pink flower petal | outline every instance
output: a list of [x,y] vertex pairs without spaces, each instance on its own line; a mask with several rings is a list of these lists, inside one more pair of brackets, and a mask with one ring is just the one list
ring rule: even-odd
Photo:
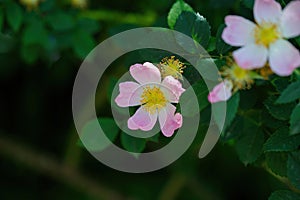
[[222,39],[227,43],[233,46],[242,46],[254,42],[254,36],[253,32],[256,26],[254,23],[242,17],[238,16],[226,16],[225,18],[225,22],[227,26],[224,30],[222,34]]
[[296,68],[300,66],[300,54],[299,52],[292,44],[285,40],[282,39],[275,42],[275,43],[270,46],[270,56],[269,60],[270,66],[273,72],[281,76],[286,76],[291,75],[295,68]]
[[185,90],[182,86],[181,82],[176,79],[175,78],[171,76],[166,76],[162,82],[162,85],[166,87],[167,88],[161,87],[161,88],[166,96],[167,96],[168,100],[173,103],[178,103],[179,99],[181,95]]
[[152,63],[147,62],[143,64],[144,65],[138,64],[132,65],[130,68],[130,73],[135,80],[141,84],[150,83],[157,82],[155,83],[160,83],[161,81],[161,75],[159,69],[152,64]]
[[277,24],[279,23],[282,13],[281,5],[277,2],[274,0],[256,0],[254,6],[254,16],[255,20],[258,24],[262,24],[264,22],[269,22]]
[[214,103],[222,101],[227,101],[232,95],[232,91],[231,93],[232,87],[232,83],[226,80],[225,80],[214,87],[212,91],[210,92],[208,96],[208,100],[210,103]]
[[128,128],[132,130],[135,130],[140,129],[144,131],[147,131],[152,130],[157,120],[157,112],[156,112],[153,114],[151,114],[145,110],[143,106],[141,106],[136,112],[133,116],[128,119]]
[[168,104],[164,109],[160,111],[158,116],[161,129],[162,132],[164,136],[169,137],[171,137],[174,133],[174,131],[182,126],[182,115],[178,113],[175,114],[176,108],[174,105],[170,104]]
[[295,37],[299,35],[300,33],[300,1],[292,1],[284,8],[283,13],[281,20],[281,23],[282,33],[284,37],[289,38]]
[[134,106],[142,104],[140,102],[141,91],[140,86],[138,83],[127,81],[129,82],[123,82],[119,84],[119,89],[120,93],[119,94],[115,99],[116,104],[121,107],[122,107]]
[[260,68],[264,66],[267,60],[268,51],[264,46],[254,45],[256,44],[251,44],[246,46],[245,46],[233,52],[233,56],[237,64],[242,68],[247,69],[251,69]]

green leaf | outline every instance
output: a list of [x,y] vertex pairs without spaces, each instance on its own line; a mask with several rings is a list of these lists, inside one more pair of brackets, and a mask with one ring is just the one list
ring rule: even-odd
[[253,9],[254,5],[254,0],[241,0],[242,2],[247,8],[252,9]]
[[43,12],[51,12],[51,9],[52,11],[55,7],[55,3],[56,4],[55,0],[48,0],[44,1],[40,1],[39,8],[40,11]]
[[300,81],[298,81],[291,84],[285,89],[277,100],[276,103],[287,103],[292,102],[300,98]]
[[294,109],[291,115],[290,124],[291,124],[290,129],[290,135],[294,135],[300,133],[300,102]]
[[272,116],[271,115],[265,108],[262,113],[262,122],[265,126],[276,130],[276,129],[280,128],[284,126],[286,126],[289,124],[285,121],[279,120],[275,118]]
[[178,1],[174,3],[170,10],[168,14],[167,21],[168,19],[168,24],[171,29],[173,29],[180,14],[184,11],[194,12],[191,6],[190,6],[182,0],[178,0]]
[[288,157],[286,153],[282,152],[268,152],[270,153],[266,153],[266,161],[269,168],[276,174],[280,176],[286,177],[287,175],[287,163]]
[[239,108],[243,110],[248,110],[253,108],[257,103],[259,94],[258,94],[257,90],[253,89],[249,90],[241,90],[240,93],[240,103]]
[[22,41],[24,45],[29,45],[36,44],[40,45],[45,46],[44,44],[47,42],[48,38],[48,34],[42,22],[37,20],[35,20],[25,28],[22,38]]
[[275,96],[271,96],[266,100],[265,100],[264,104],[265,106],[268,110],[271,115],[275,118],[281,120],[289,120],[291,114],[296,104],[295,103],[281,104],[276,104],[275,102],[277,97]]
[[[208,46],[211,34],[210,30],[210,26],[205,18],[201,15],[190,12],[182,12],[178,18],[174,27],[174,29],[183,33],[189,36],[199,43],[203,48],[207,48]],[[177,42],[180,44],[181,41],[180,38],[177,38]],[[192,50],[196,47],[191,47],[192,49],[188,52],[194,51]]]
[[264,149],[263,147],[264,152],[274,152],[291,151],[297,149],[300,144],[300,135],[290,136],[289,133],[289,129],[288,127],[284,127],[279,129],[272,135],[270,137],[266,142],[264,145]]
[[91,20],[86,18],[82,18],[78,20],[79,27],[87,32],[91,34],[95,34],[95,33],[99,32],[100,28],[100,23],[94,20]]
[[224,54],[228,52],[231,48],[231,46],[225,43],[222,38],[221,36],[223,31],[226,26],[227,25],[223,24],[219,26],[216,37],[216,48],[218,53],[220,54]]
[[[184,114],[187,116],[193,116],[199,113],[196,111],[200,111],[202,110],[209,105],[209,103],[207,99],[208,94],[208,90],[204,81],[202,80],[199,81],[191,86],[192,87],[187,88],[180,98],[180,103],[184,104],[185,106],[185,110]],[[191,97],[193,93],[194,92],[197,98],[198,102],[199,109],[195,109],[195,105],[194,104],[192,99],[191,101]]]
[[23,12],[21,8],[17,3],[10,1],[7,4],[6,12],[6,16],[8,24],[10,25],[13,30],[13,31],[17,32],[19,29],[22,23],[23,19]]
[[113,142],[116,138],[118,134],[119,130],[119,127],[118,126],[112,118],[99,118],[98,120],[101,127],[108,138]]
[[40,51],[41,51],[40,47],[36,45],[23,45],[22,44],[21,49],[20,51],[21,57],[26,63],[30,65],[34,63],[38,60]]
[[272,85],[276,88],[277,91],[281,93],[283,91],[286,89],[290,82],[289,83],[289,78],[285,77],[275,77],[275,78],[271,80]]
[[55,31],[65,31],[70,29],[74,27],[75,26],[75,22],[74,18],[70,15],[63,12],[57,12],[51,15],[47,16],[47,18],[46,18],[48,22]]
[[[261,111],[259,110],[250,109],[246,111],[242,111],[238,114],[236,116],[231,124],[224,133],[223,131],[222,134],[222,138],[220,138],[224,141],[227,141],[231,139],[239,137],[241,135],[243,135],[244,125],[244,124],[251,123],[252,123],[252,125],[260,126],[262,117],[261,116]],[[240,108],[240,103],[238,107]],[[230,112],[230,110],[227,111]]]
[[142,138],[139,138],[131,136],[126,133],[122,132],[121,137],[121,143],[125,149],[131,152],[135,153],[139,153],[143,151],[145,149],[146,145],[146,139]]
[[216,48],[216,40],[218,40],[214,37],[210,37],[209,43],[208,46],[207,51],[210,52],[214,51]]
[[244,119],[244,126],[242,130],[241,131],[241,135],[239,139],[237,140],[236,147],[237,152],[240,159],[245,165],[250,164],[256,161],[261,154],[264,141],[264,134],[260,128],[257,124],[254,124],[251,120],[247,119]]
[[296,151],[298,152],[293,152],[289,154],[287,168],[288,171],[287,172],[288,177],[292,184],[299,190],[300,188],[300,151]]
[[10,35],[5,35],[1,33],[0,34],[0,53],[4,53],[8,52],[13,49],[16,42],[13,37],[9,36]]
[[[239,93],[237,93],[233,96],[227,101],[226,110],[225,122],[222,130],[223,130],[222,132],[226,131],[226,130],[230,125],[234,119],[236,115],[238,109],[239,103],[240,98]],[[214,115],[216,123],[217,123],[221,122],[224,114],[222,113],[217,113],[224,111],[221,109],[216,109],[215,115]],[[217,104],[214,106],[218,106],[218,104],[224,103],[222,102],[219,103],[215,103]],[[219,127],[222,125],[218,125]]]
[[[100,151],[104,149],[110,145],[116,138],[119,132],[119,128],[116,124],[112,118],[98,118],[100,119],[96,119],[89,122],[83,127],[82,131],[82,135],[80,135],[80,138],[85,147],[90,151]],[[110,141],[103,140],[100,134],[101,133],[96,133],[94,132],[95,128],[94,127],[99,125],[99,123],[104,133]]]
[[223,130],[227,130],[225,129],[228,128],[231,124],[235,117],[237,113],[239,105],[240,97],[239,93],[236,93],[235,95],[230,98],[227,102],[226,115],[225,122]]
[[77,30],[72,36],[72,41],[73,49],[79,58],[84,59],[96,45],[94,40],[93,37],[83,30]]
[[300,200],[300,195],[297,194],[291,191],[287,190],[281,190],[273,192],[269,198],[267,199],[270,200]]
[[221,138],[222,142],[227,142],[233,139],[239,138],[238,137],[242,134],[243,134],[241,130],[243,130],[243,127],[244,119],[240,116],[238,114],[232,123],[230,127],[228,127],[226,131],[223,131],[220,140]]

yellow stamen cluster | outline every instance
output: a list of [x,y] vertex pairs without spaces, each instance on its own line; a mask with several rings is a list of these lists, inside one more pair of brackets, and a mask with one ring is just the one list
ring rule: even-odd
[[20,0],[20,3],[27,7],[28,10],[31,10],[37,8],[39,3],[40,3],[40,0]]
[[167,76],[172,76],[177,79],[183,80],[182,76],[183,70],[185,67],[184,63],[181,62],[177,59],[175,59],[175,56],[171,56],[170,58],[166,57],[161,60],[159,67],[163,78]]
[[140,101],[143,106],[144,109],[151,114],[153,114],[157,111],[161,110],[162,108],[166,106],[167,100],[164,95],[160,88],[155,86],[151,87],[150,86],[146,86],[145,88],[144,86],[144,90],[141,96],[141,101]]
[[277,25],[270,23],[262,23],[262,24],[256,27],[254,31],[255,44],[262,45],[268,48],[270,45],[271,44],[280,38],[281,36],[279,31]]
[[221,75],[226,79],[231,81],[233,85],[233,91],[236,91],[242,89],[250,89],[252,84],[255,82],[251,76],[252,71],[244,69],[240,67],[234,62],[232,60],[228,60],[227,62],[227,66],[224,66],[221,72]]

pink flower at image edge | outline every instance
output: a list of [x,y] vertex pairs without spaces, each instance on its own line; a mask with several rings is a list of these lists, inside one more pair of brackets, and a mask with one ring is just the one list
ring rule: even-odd
[[158,119],[162,133],[167,137],[173,136],[174,131],[182,126],[182,116],[179,112],[175,114],[176,107],[170,103],[178,103],[181,95],[185,90],[179,81],[171,76],[168,76],[161,80],[161,74],[158,68],[151,63],[147,62],[143,64],[135,64],[130,67],[130,74],[137,82],[130,81],[119,83],[119,94],[115,100],[116,104],[121,107],[140,106],[133,116],[129,118],[127,124],[129,129],[134,130],[139,130],[147,131],[152,130],[157,120]]
[[209,93],[208,97],[208,101],[211,103],[216,103],[222,101],[227,101],[232,95],[232,91],[231,93],[232,87],[232,83],[226,80],[225,80],[214,87],[212,91]]
[[263,67],[269,60],[269,64],[273,72],[281,76],[289,76],[296,68],[300,66],[300,56],[299,52],[287,39],[295,37],[300,34],[300,0],[290,2],[283,11],[279,3],[274,0],[256,0],[254,6],[254,17],[257,24],[254,23],[242,17],[230,15],[225,18],[226,27],[222,34],[222,39],[227,43],[233,46],[241,46],[243,47],[233,52],[233,57],[239,66],[245,69],[254,69]]

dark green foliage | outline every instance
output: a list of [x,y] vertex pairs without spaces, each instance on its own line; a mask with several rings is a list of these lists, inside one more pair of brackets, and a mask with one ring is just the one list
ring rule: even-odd
[[290,134],[292,135],[300,133],[300,104],[298,104],[294,109],[291,115],[290,124],[291,125],[290,130]]
[[167,20],[168,20],[168,24],[171,29],[173,29],[175,25],[178,18],[183,11],[186,11],[193,12],[193,9],[188,4],[181,0],[178,0],[176,3],[175,2],[169,12]]
[[[232,47],[224,42],[221,36],[225,27],[224,16],[240,14],[249,19],[253,18],[253,7],[255,0],[210,0],[144,1],[135,1],[123,0],[118,2],[89,0],[90,5],[85,9],[80,9],[70,5],[71,1],[44,0],[35,8],[28,7],[17,0],[0,0],[0,31],[1,121],[0,148],[1,156],[0,169],[4,171],[0,181],[2,199],[114,199],[115,195],[130,199],[260,199],[281,200],[299,200],[300,178],[300,68],[296,69],[291,76],[283,77],[272,74],[268,80],[257,77],[251,89],[235,91],[228,101],[210,105],[207,98],[209,92],[206,83],[219,82],[218,74],[209,74],[210,68],[217,66],[219,70],[228,63],[237,47]],[[118,94],[118,80],[132,64],[147,62],[159,63],[163,58],[173,55],[185,64],[183,85],[191,85],[180,98],[180,104],[175,112],[181,112],[184,104],[183,126],[187,117],[191,119],[200,112],[200,118],[198,132],[195,140],[182,157],[167,168],[153,173],[139,174],[119,173],[100,163],[89,155],[85,149],[95,152],[99,152],[109,147],[111,143],[131,153],[138,159],[141,153],[151,152],[164,147],[176,137],[167,138],[160,132],[149,138],[136,138],[122,131],[120,127],[126,125],[127,119],[117,122],[113,119],[112,110],[117,111],[121,115],[127,114],[131,116],[135,113],[137,106],[127,109],[117,106],[112,95],[114,87]],[[190,47],[184,49],[194,60],[197,66],[192,66],[181,56],[159,49],[139,49],[121,56],[112,63],[100,79],[95,97],[95,109],[99,118],[86,123],[79,140],[75,132],[71,105],[73,84],[81,63],[94,47],[111,36],[127,30],[147,26],[157,26],[171,29],[184,33],[195,41]],[[212,107],[226,104],[226,114],[217,109],[214,118],[218,126],[222,127],[221,140],[206,158],[199,160],[197,154],[204,138],[212,116]],[[184,47],[182,38],[176,37],[171,40],[180,48]],[[104,133],[104,137],[94,132],[94,125],[101,125]],[[288,40],[299,50],[300,36]],[[189,97],[193,91],[199,103],[194,103]],[[200,55],[195,54],[197,48],[207,51]],[[23,150],[18,141],[23,142],[28,149]],[[277,0],[284,6],[290,1]],[[53,155],[54,159],[48,159],[47,154]],[[102,197],[91,198],[95,193]],[[5,141],[6,137],[12,140],[12,143]],[[77,194],[77,186],[83,194]],[[90,85],[88,74],[86,84]],[[221,120],[225,118],[224,127]],[[241,163],[248,165],[246,169]],[[227,184],[229,179],[233,184]],[[85,170],[89,176],[84,175]],[[279,190],[272,193],[275,188]]]
[[[299,151],[292,152],[289,154],[287,168],[287,175],[292,184],[299,190],[300,190],[300,151],[298,150]],[[300,142],[299,145],[297,146],[300,146]]]
[[286,190],[282,190],[278,191],[273,192],[269,198],[269,200],[300,200],[300,195],[290,191]]
[[264,134],[256,122],[257,118],[257,116],[253,117],[248,115],[245,115],[243,119],[243,125],[240,129],[240,137],[237,139],[236,148],[238,154],[240,159],[245,165],[250,164],[256,161],[261,154],[264,141]]
[[277,119],[282,120],[287,120],[289,119],[295,105],[295,103],[280,104],[276,104],[276,96],[271,96],[266,100],[265,100],[264,104],[272,116]]
[[146,146],[146,140],[144,139],[131,136],[126,133],[122,132],[121,135],[121,142],[123,147],[130,152],[137,153],[143,152]]
[[266,142],[264,145],[264,151],[267,152],[271,152],[292,151],[298,148],[300,144],[300,135],[290,136],[288,127],[283,127],[278,130],[272,135],[270,137]]
[[[209,43],[210,37],[210,27],[206,19],[202,16],[198,14],[192,13],[194,12],[182,12],[179,16],[174,27],[174,29],[183,33],[189,36],[199,43],[202,47],[207,48]],[[192,48],[188,50],[191,52],[194,47],[190,47]],[[180,38],[178,38],[178,42],[180,45]]]
[[287,103],[292,102],[300,98],[300,81],[296,81],[298,82],[295,82],[289,85],[282,93],[276,102],[279,103]]
[[269,152],[265,154],[266,158],[266,162],[268,167],[269,168],[273,171],[272,172],[280,176],[286,177],[287,175],[287,163],[288,157],[287,153],[281,152]]

